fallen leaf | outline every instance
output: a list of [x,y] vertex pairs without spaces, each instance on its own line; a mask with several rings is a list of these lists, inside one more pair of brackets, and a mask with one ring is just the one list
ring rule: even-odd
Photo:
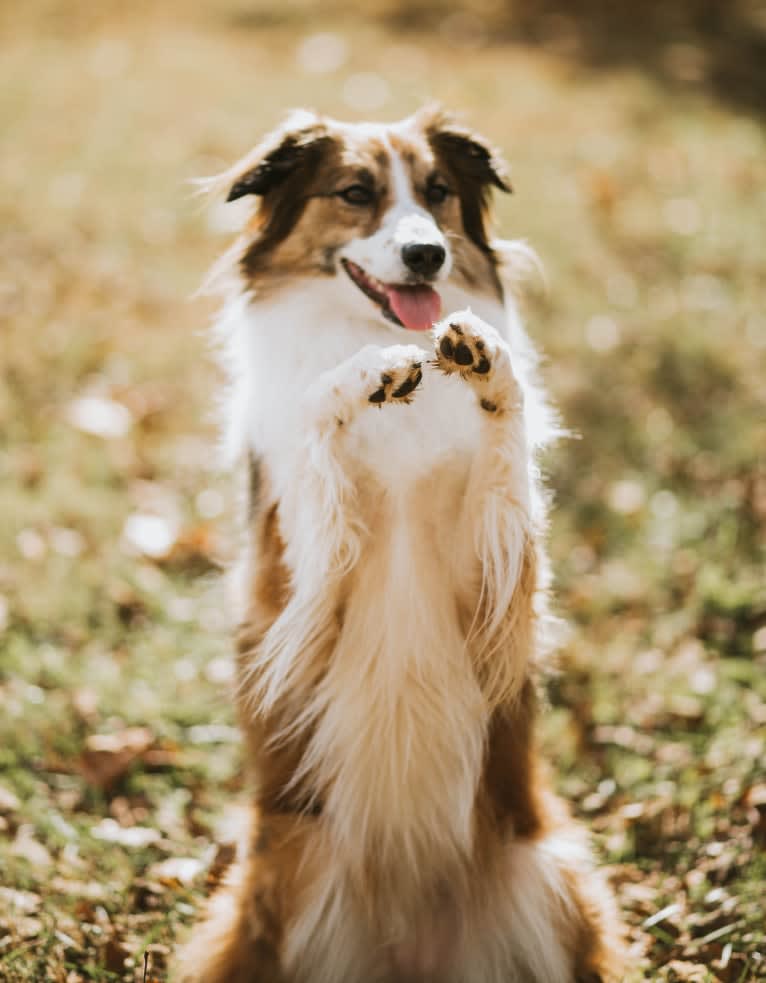
[[121,827],[114,819],[104,818],[100,823],[90,829],[92,837],[103,841],[114,843],[130,848],[142,848],[161,840],[160,832],[149,827],[135,826],[127,828]]
[[93,734],[85,739],[85,748],[80,759],[80,768],[84,778],[91,785],[104,789],[126,774],[132,764],[149,750],[154,741],[153,731],[143,727],[131,727],[112,734]]
[[18,811],[21,806],[20,801],[13,791],[0,784],[0,813],[9,813]]
[[130,947],[121,939],[115,936],[111,936],[107,941],[104,947],[103,952],[104,961],[106,969],[113,973],[120,973],[124,971],[125,967],[125,960],[131,953]]
[[210,525],[204,524],[198,524],[186,528],[181,531],[166,554],[162,559],[173,566],[195,571],[202,572],[215,568],[219,565],[215,560],[216,546]]
[[595,744],[612,744],[630,751],[642,756],[648,756],[654,751],[655,743],[648,735],[639,733],[636,729],[627,725],[599,725],[593,731],[592,738]]
[[152,559],[163,559],[169,556],[178,536],[179,532],[177,525],[170,519],[156,515],[144,513],[134,513],[126,519],[123,529],[123,540],[131,550]]
[[761,783],[750,786],[744,794],[744,800],[746,804],[757,808],[766,810],[766,783]]
[[153,881],[143,878],[139,878],[134,880],[131,886],[132,892],[132,906],[140,910],[145,911],[155,910],[161,906],[164,902],[163,897],[167,887],[158,881]]
[[14,934],[21,938],[26,939],[33,938],[39,935],[43,927],[42,923],[39,918],[25,916],[14,920],[13,927]]
[[663,922],[670,922],[672,925],[676,917],[681,911],[681,905],[677,903],[673,903],[666,906],[649,917],[642,923],[642,928],[646,929]]
[[704,964],[692,963],[679,960],[673,960],[667,964],[666,968],[668,972],[667,979],[671,981],[688,981],[688,983],[706,983],[709,979],[708,969]]
[[170,857],[165,860],[151,866],[147,872],[147,876],[162,883],[171,885],[175,884],[190,885],[202,871],[204,867],[204,862],[196,858]]
[[97,711],[99,703],[99,695],[94,689],[87,687],[80,687],[73,692],[72,697],[72,704],[76,712],[81,718],[86,719],[93,717]]
[[133,421],[130,411],[122,404],[107,398],[96,396],[83,396],[70,403],[67,409],[66,418],[71,425],[83,432],[106,439],[116,439],[124,436],[130,431]]
[[180,749],[170,746],[150,748],[142,757],[142,761],[148,769],[158,769],[178,766],[181,756]]
[[[162,943],[149,943],[145,949],[149,956],[150,969],[155,970],[165,967],[172,950],[169,946]],[[157,977],[152,977],[149,979],[157,979]]]
[[227,724],[205,724],[193,725],[189,727],[187,733],[189,741],[194,744],[204,744],[232,743],[238,741],[240,736],[239,731],[235,728],[228,725]]
[[90,901],[102,900],[107,896],[107,892],[101,883],[94,881],[78,881],[56,875],[49,883],[50,890],[64,895],[68,898],[86,899]]
[[38,910],[41,903],[41,899],[39,895],[29,891],[19,890],[0,886],[0,909],[13,913],[14,912],[22,914],[31,914]]
[[25,860],[34,867],[43,868],[51,866],[53,861],[50,853],[46,847],[35,838],[34,827],[25,824],[19,827],[16,836],[10,850],[11,855]]

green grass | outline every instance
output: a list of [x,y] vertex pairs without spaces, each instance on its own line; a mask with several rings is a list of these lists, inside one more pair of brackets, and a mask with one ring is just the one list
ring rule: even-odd
[[[543,260],[549,288],[526,302],[529,330],[546,354],[545,378],[575,438],[561,443],[545,462],[556,498],[551,534],[559,610],[572,626],[552,683],[542,736],[562,789],[591,829],[620,896],[634,946],[629,979],[746,981],[766,977],[763,907],[766,831],[766,593],[763,574],[766,501],[764,382],[766,366],[766,137],[759,121],[705,96],[703,89],[670,87],[630,69],[594,71],[543,47],[458,45],[433,34],[390,34],[375,21],[320,19],[295,3],[279,13],[259,5],[132,5],[123,11],[50,0],[2,13],[0,211],[0,978],[9,982],[141,980],[147,951],[150,978],[163,980],[169,947],[204,895],[226,811],[240,789],[238,748],[225,681],[231,666],[215,563],[229,556],[228,485],[211,467],[214,431],[209,418],[218,384],[203,332],[213,308],[190,296],[223,243],[183,183],[237,157],[290,106],[308,104],[350,119],[365,114],[344,104],[344,83],[357,72],[374,72],[387,82],[378,116],[395,119],[436,94],[502,145],[511,162],[516,195],[498,203],[502,232],[531,241]],[[182,545],[158,561],[130,551],[122,534],[129,515],[148,512],[168,517],[182,530]],[[104,397],[128,409],[132,426],[121,436],[103,439],[72,426],[72,402],[85,394]],[[308,75],[295,60],[301,40],[319,30],[337,30],[348,40],[347,60],[335,73]],[[139,748],[108,783],[104,771],[129,727],[139,728]],[[118,734],[117,748],[98,757],[93,736]],[[108,840],[121,831],[152,830],[132,846]],[[174,857],[198,861],[196,878],[166,865]]]

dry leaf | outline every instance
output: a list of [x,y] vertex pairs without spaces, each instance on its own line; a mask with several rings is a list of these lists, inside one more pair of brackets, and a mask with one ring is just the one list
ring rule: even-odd
[[147,872],[147,876],[164,884],[173,885],[173,884],[190,885],[202,871],[204,867],[204,862],[196,858],[170,857],[165,860],[151,866]]
[[9,813],[18,811],[21,806],[20,801],[13,791],[0,784],[0,813]]
[[42,923],[38,918],[25,916],[13,920],[13,928],[14,934],[21,938],[26,939],[33,938],[39,935],[43,928]]
[[107,941],[104,947],[103,952],[104,961],[106,969],[113,973],[120,973],[124,971],[125,967],[125,959],[132,954],[130,947],[121,939],[116,936],[112,936]]
[[17,890],[10,888],[0,886],[0,909],[13,913],[26,914],[31,914],[38,910],[41,903],[41,899],[39,895],[29,891]]
[[217,724],[207,724],[193,725],[188,728],[187,734],[188,738],[191,743],[200,745],[237,742],[239,739],[239,732],[236,728],[223,724]]
[[91,735],[85,740],[85,748],[80,759],[80,765],[83,776],[88,783],[102,789],[110,786],[118,779],[125,775],[131,765],[149,749],[154,741],[154,734],[148,728],[132,727],[113,734]]
[[15,840],[10,850],[11,855],[24,859],[34,867],[44,868],[50,866],[53,861],[50,853],[45,846],[36,839],[34,827],[27,825],[21,825],[18,830]]
[[107,398],[96,396],[83,396],[70,403],[67,409],[66,416],[69,423],[80,431],[106,439],[116,439],[124,436],[130,431],[133,421],[130,411],[122,404]]
[[139,849],[161,840],[160,832],[149,827],[135,826],[127,828],[121,827],[114,819],[104,818],[100,823],[91,828],[90,832],[94,838],[104,841],[118,844],[125,847]]
[[134,513],[128,517],[123,528],[123,540],[130,549],[152,559],[162,559],[168,557],[177,539],[179,532],[178,527],[175,522],[165,517],[146,513]]
[[766,809],[766,783],[761,783],[750,786],[747,790],[744,796],[744,800],[747,805],[760,809]]
[[642,756],[650,756],[654,750],[655,744],[652,738],[645,734],[640,733],[634,728],[627,725],[598,725],[593,732],[592,738],[595,744],[613,744]]
[[679,960],[673,960],[667,964],[666,968],[668,972],[667,979],[671,981],[688,981],[688,983],[706,983],[709,979],[707,967],[702,964],[686,962]]
[[84,719],[92,717],[96,714],[99,702],[99,695],[94,689],[87,687],[80,687],[73,692],[72,697],[72,703],[73,707],[79,716]]
[[103,900],[107,895],[107,891],[101,883],[94,881],[78,881],[56,875],[49,883],[50,890],[64,895],[68,898],[78,898],[93,901]]
[[210,525],[201,523],[196,525],[187,527],[180,533],[163,559],[174,566],[203,571],[208,570],[217,566],[215,558],[216,546]]

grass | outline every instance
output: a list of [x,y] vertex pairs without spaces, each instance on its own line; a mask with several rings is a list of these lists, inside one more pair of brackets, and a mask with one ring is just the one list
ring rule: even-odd
[[[309,6],[134,4],[122,10],[37,0],[0,17],[4,37],[0,76],[0,258],[0,978],[10,982],[140,980],[165,978],[166,955],[226,857],[226,809],[240,790],[238,747],[226,691],[231,665],[216,564],[231,553],[227,535],[228,483],[213,469],[211,410],[219,381],[207,353],[208,302],[188,299],[225,240],[186,192],[185,179],[210,172],[239,155],[289,107],[308,103],[337,115],[398,117],[436,94],[500,143],[511,161],[516,195],[499,203],[502,232],[530,240],[542,257],[550,287],[527,302],[529,329],[546,354],[545,378],[576,438],[563,442],[545,461],[556,500],[551,536],[559,608],[571,627],[550,692],[542,736],[563,791],[592,830],[632,930],[631,980],[749,981],[766,977],[763,907],[766,831],[766,592],[763,575],[766,488],[763,383],[766,358],[766,136],[759,120],[707,96],[702,85],[671,86],[634,69],[587,69],[557,47],[492,44],[453,32],[415,35],[349,16],[318,20]],[[347,43],[337,70],[310,75],[302,42],[320,30],[339,33]]]

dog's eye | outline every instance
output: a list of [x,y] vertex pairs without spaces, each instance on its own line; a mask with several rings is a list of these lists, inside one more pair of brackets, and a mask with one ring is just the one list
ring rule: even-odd
[[448,187],[442,183],[437,181],[429,184],[426,189],[426,198],[428,203],[434,205],[438,205],[443,203],[449,195],[450,191]]
[[346,202],[353,205],[364,206],[371,204],[374,200],[374,192],[369,188],[360,184],[354,184],[338,192],[338,195]]

